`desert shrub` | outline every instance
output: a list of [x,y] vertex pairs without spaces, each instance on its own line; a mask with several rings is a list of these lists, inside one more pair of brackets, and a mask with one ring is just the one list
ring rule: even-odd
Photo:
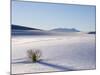
[[40,60],[41,55],[42,55],[40,50],[35,49],[31,50],[33,49],[27,51],[28,57],[33,61],[31,62],[36,62]]

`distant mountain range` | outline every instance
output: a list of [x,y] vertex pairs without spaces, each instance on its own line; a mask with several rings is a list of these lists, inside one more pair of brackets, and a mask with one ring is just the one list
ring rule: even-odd
[[96,32],[94,31],[90,32],[87,33],[89,34],[96,34]]
[[[79,32],[79,31],[73,28],[72,29],[64,28],[58,28],[50,30],[46,31],[48,30],[45,30],[34,28],[24,26],[16,25],[12,24],[11,27],[11,34],[14,35],[54,35],[59,34],[57,35],[65,33],[64,34],[67,32]],[[63,33],[58,33],[61,32]]]
[[[40,29],[28,27],[17,25],[12,24],[11,27],[12,30],[43,30],[41,29]],[[70,29],[66,28],[56,28],[48,31],[62,32],[78,32],[80,31],[74,28]],[[45,31],[45,30],[44,29],[44,31]]]
[[[63,35],[67,33],[68,32],[80,32],[80,31],[74,28],[57,28],[53,29],[46,31],[48,30],[45,30],[34,28],[24,26],[16,25],[12,24],[11,27],[11,34],[14,35],[57,35],[55,34],[59,35]],[[90,31],[92,32],[88,32],[87,34],[96,34],[96,32],[94,31]]]
[[70,29],[66,28],[55,28],[57,29],[53,29],[49,31],[61,32],[80,32],[80,31],[74,28]]

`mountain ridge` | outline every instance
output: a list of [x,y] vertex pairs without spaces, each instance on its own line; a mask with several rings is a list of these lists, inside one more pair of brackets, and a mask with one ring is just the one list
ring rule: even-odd
[[74,28],[54,28],[56,29],[52,29],[49,31],[61,32],[80,32],[80,31]]
[[42,29],[33,28],[24,26],[16,25],[12,24],[11,27],[12,30],[40,30]]

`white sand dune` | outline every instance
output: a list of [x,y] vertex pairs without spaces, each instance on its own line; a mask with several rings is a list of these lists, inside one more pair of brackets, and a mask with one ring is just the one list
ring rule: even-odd
[[[68,35],[67,34],[62,36],[26,36],[12,37],[12,74],[25,73],[30,73],[43,72],[60,71],[71,71],[78,70],[91,69],[95,69],[96,67],[96,62],[95,39],[95,35],[93,34],[85,34],[81,33],[77,35],[74,34]],[[37,49],[41,50],[42,54],[41,59],[42,60],[36,63],[32,63],[32,62],[28,60],[27,54],[27,50],[29,50],[30,49]]]

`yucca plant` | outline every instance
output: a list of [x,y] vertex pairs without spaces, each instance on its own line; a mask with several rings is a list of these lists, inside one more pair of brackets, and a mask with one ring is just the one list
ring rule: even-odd
[[31,62],[35,62],[39,61],[42,54],[40,50],[36,49],[31,50],[33,49],[27,51],[28,57],[33,61]]

